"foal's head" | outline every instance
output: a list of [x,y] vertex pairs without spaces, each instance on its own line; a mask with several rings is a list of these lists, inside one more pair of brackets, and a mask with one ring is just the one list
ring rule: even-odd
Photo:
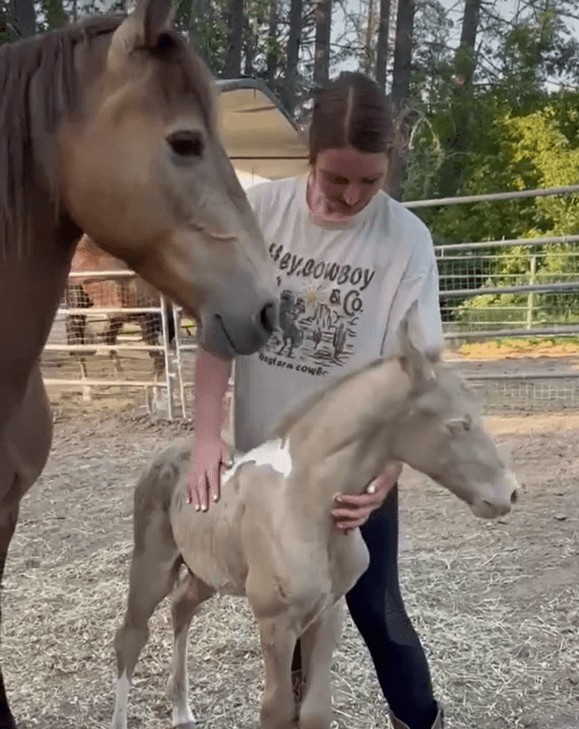
[[415,347],[408,336],[407,329],[402,328],[400,362],[410,384],[409,393],[403,403],[396,420],[396,431],[393,450],[396,458],[429,476],[468,504],[475,515],[482,518],[493,518],[508,513],[517,498],[518,483],[514,474],[505,464],[483,422],[476,406],[475,395],[456,370],[440,360],[438,353],[427,355]]

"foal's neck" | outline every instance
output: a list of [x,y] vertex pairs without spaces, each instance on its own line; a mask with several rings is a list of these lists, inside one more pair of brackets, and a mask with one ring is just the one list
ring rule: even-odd
[[298,500],[315,510],[317,504],[326,511],[336,494],[362,494],[371,481],[383,471],[387,463],[396,458],[391,449],[399,411],[410,391],[409,381],[397,359],[383,361],[340,385],[317,405],[291,429],[288,439],[293,465],[287,495],[295,494]]

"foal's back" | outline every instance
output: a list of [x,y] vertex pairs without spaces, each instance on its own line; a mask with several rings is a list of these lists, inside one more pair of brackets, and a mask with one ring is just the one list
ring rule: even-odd
[[174,441],[154,457],[139,480],[135,492],[134,526],[136,543],[148,539],[148,526],[152,520],[163,519],[174,540],[176,551],[194,575],[216,592],[243,596],[249,567],[248,555],[272,554],[272,546],[275,542],[281,505],[280,497],[284,484],[284,475],[264,460],[270,454],[265,452],[263,461],[236,464],[231,471],[223,475],[220,501],[212,504],[207,512],[196,511],[193,505],[187,503],[187,480],[192,456],[192,440],[189,435]]

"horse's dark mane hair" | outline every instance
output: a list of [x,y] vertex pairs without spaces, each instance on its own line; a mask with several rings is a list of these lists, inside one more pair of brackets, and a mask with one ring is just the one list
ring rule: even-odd
[[[56,221],[60,213],[57,171],[52,159],[46,157],[54,146],[51,139],[61,120],[74,114],[82,99],[83,87],[75,67],[75,49],[100,37],[112,34],[126,17],[126,13],[113,13],[89,18],[54,31],[2,46],[0,53],[0,258],[15,253],[19,258],[31,251],[35,195],[39,188],[50,194]],[[201,110],[208,126],[212,127],[211,110],[207,108],[207,94],[211,95],[210,79],[201,59],[188,55],[192,62],[180,65],[181,75],[175,74],[175,66],[171,63],[160,66],[162,75],[169,77],[159,84],[166,95],[177,94],[193,90],[199,97]],[[164,34],[170,41],[166,57],[172,59],[186,50],[186,41],[173,29]]]
[[[37,153],[35,139],[53,133],[62,117],[74,111],[81,91],[74,67],[74,51],[77,44],[89,42],[96,36],[113,33],[123,19],[124,15],[105,15],[91,18],[49,33],[5,45],[0,50],[0,128],[2,132],[0,139],[0,257],[15,248],[17,255],[24,255],[30,245],[32,208],[31,199],[36,181]],[[48,183],[51,189],[57,180],[49,179]],[[55,218],[58,203],[55,198]],[[57,191],[50,189],[54,198]],[[34,82],[34,95],[30,92]]]
[[358,377],[378,367],[384,363],[385,359],[379,358],[351,371],[340,377],[332,381],[325,387],[306,398],[305,402],[293,409],[285,416],[279,422],[272,431],[272,438],[278,438],[285,439],[294,425],[314,407],[345,384]]

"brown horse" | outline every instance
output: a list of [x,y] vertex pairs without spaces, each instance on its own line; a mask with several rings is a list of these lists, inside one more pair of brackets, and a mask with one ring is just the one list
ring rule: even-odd
[[[103,16],[3,47],[0,51],[0,404],[0,576],[17,521],[20,501],[42,472],[52,445],[52,416],[38,363],[64,291],[76,242],[85,231],[96,244],[119,259],[198,319],[201,345],[224,358],[255,352],[270,337],[276,318],[274,270],[252,211],[219,137],[213,81],[205,65],[172,26],[171,0],[140,0],[131,15]],[[17,727],[7,700],[0,669],[0,728]]]
[[[86,275],[69,281],[65,293],[65,301],[68,308],[81,309],[96,307],[132,308],[149,307],[159,307],[161,303],[158,291],[140,277],[105,278]],[[125,323],[135,323],[140,326],[145,344],[156,346],[163,329],[161,312],[119,312],[110,315],[101,338],[105,345],[114,346]],[[84,273],[120,271],[127,270],[126,264],[101,249],[85,234],[77,244],[70,271],[79,274]],[[67,344],[87,344],[87,316],[76,312],[66,317]],[[165,366],[164,354],[160,351],[152,350],[148,352],[152,361],[156,380],[163,374]],[[171,305],[166,301],[163,306],[166,315],[168,344],[175,338],[175,322]],[[85,352],[78,352],[83,377],[87,377]],[[118,372],[122,370],[120,359],[115,351],[111,350],[110,355]]]

